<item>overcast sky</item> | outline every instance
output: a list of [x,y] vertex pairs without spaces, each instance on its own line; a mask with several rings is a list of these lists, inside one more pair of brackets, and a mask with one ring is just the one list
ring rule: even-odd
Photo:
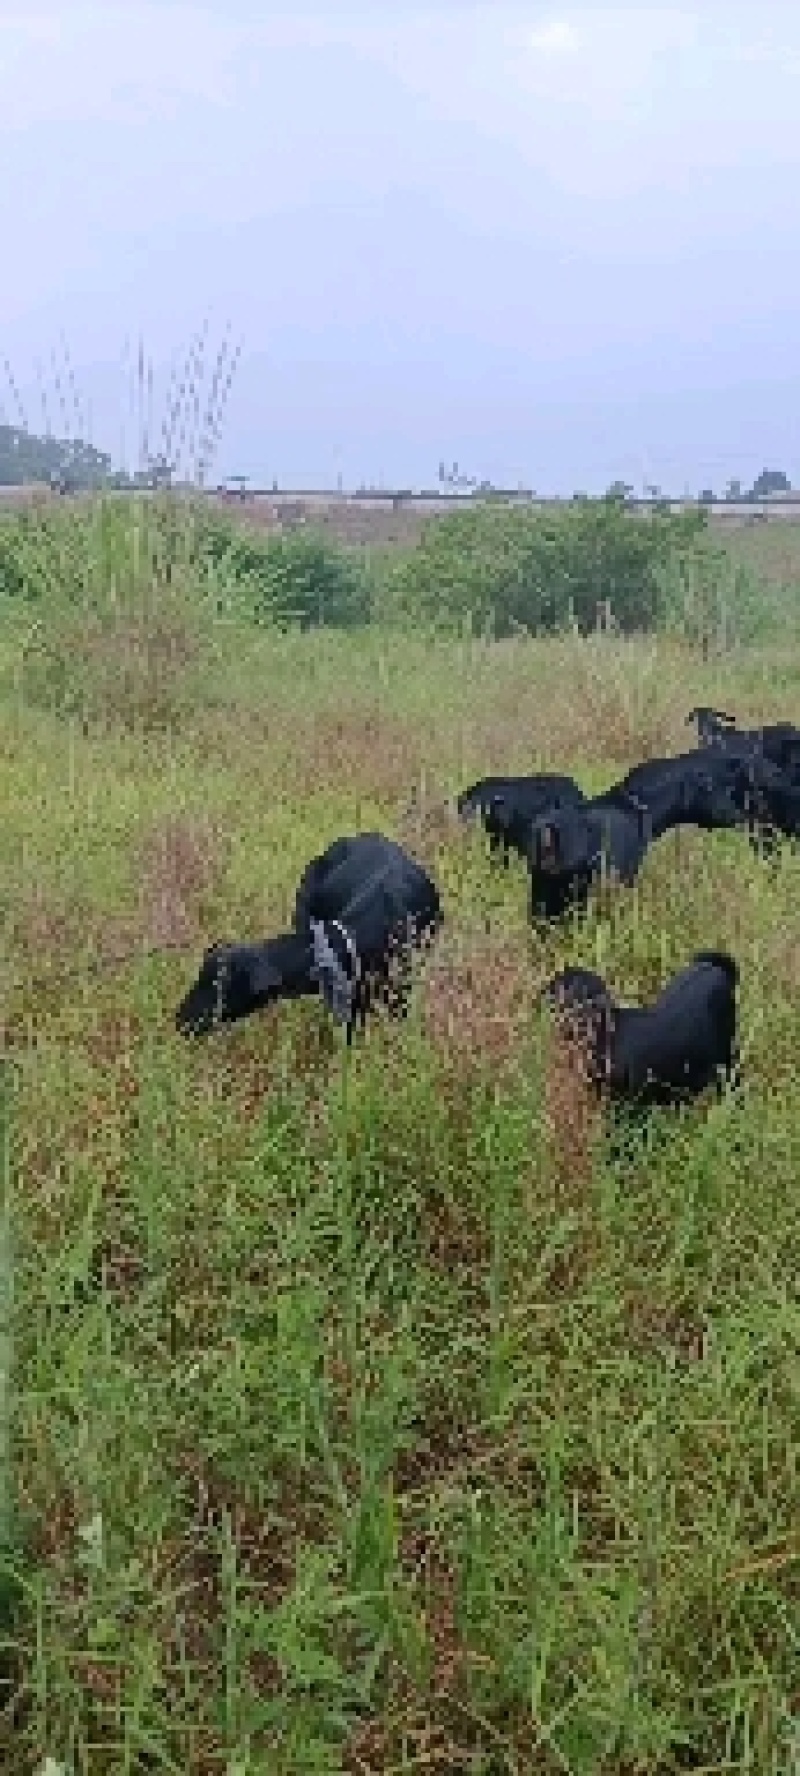
[[227,332],[242,345],[214,470],[288,484],[435,484],[441,458],[475,476],[549,491],[600,490],[616,477],[682,491],[779,466],[800,484],[800,7],[708,0],[695,8],[571,6],[453,0],[270,4],[270,0],[118,0],[0,3],[0,420],[66,433],[89,429],[94,442],[130,462],[142,430],[134,369],[139,336],[153,365],[153,448],[170,411],[170,377],[207,320],[205,387]]

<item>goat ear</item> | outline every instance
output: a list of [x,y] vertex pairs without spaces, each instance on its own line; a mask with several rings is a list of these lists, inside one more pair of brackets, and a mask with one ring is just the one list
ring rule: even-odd
[[550,822],[546,822],[540,827],[539,842],[540,857],[545,861],[556,860],[558,855],[558,836],[557,829]]

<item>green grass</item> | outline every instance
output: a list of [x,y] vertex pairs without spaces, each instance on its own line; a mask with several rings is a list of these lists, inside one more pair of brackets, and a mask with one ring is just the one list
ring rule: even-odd
[[[6,1768],[33,1772],[49,1758],[69,1773],[480,1772],[482,1776],[666,1776],[685,1770],[791,1776],[800,1706],[800,1134],[796,1050],[800,955],[796,857],[763,867],[738,835],[667,837],[647,861],[638,887],[594,907],[584,927],[540,941],[528,930],[523,873],[492,871],[479,840],[458,840],[438,814],[445,795],[483,771],[554,766],[597,788],[636,758],[685,745],[684,711],[705,700],[752,719],[797,712],[800,662],[777,644],[708,658],[670,640],[433,641],[394,633],[276,635],[218,616],[189,569],[156,592],[138,569],[123,609],[89,618],[44,602],[43,635],[64,668],[56,684],[22,658],[31,618],[9,609],[0,622],[0,873],[5,911],[4,1122],[9,1226],[0,1255],[0,1301],[13,1279],[5,1368],[11,1457],[0,1454],[0,1509],[13,1545]],[[171,1016],[207,941],[279,929],[304,862],[335,835],[374,825],[402,836],[436,867],[448,928],[424,965],[408,1027],[375,1025],[349,1061],[322,1010],[308,1002],[260,1017],[194,1051],[175,1038]],[[647,996],[700,945],[729,945],[741,962],[745,1097],[655,1121],[648,1146],[615,1166],[531,1008],[537,985],[566,958],[596,961],[623,995]],[[168,671],[146,640],[157,616],[175,642]]]

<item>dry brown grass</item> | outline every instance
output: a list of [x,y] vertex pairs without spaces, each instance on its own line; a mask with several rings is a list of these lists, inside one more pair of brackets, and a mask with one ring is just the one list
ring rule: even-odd
[[464,829],[458,817],[454,798],[447,797],[441,785],[427,780],[422,791],[412,784],[411,795],[396,815],[395,828],[397,840],[427,869],[435,875],[437,863],[443,848],[460,844],[464,837]]
[[112,623],[98,624],[84,636],[91,689],[86,702],[89,719],[133,729],[168,731],[181,715],[191,674],[201,660],[199,642],[181,615],[162,609],[118,618]]
[[553,1031],[549,1046],[548,1060],[544,1078],[543,1118],[549,1144],[553,1180],[557,1197],[562,1204],[584,1207],[590,1192],[595,1153],[602,1128],[603,1110],[589,1077],[585,1048],[579,1036],[565,1026]]
[[140,609],[70,614],[51,624],[48,635],[36,633],[25,646],[19,682],[27,703],[31,706],[80,716],[85,734],[115,731],[133,735],[169,733],[190,710],[197,695],[203,651],[197,626],[173,599],[145,600]]
[[484,1070],[496,1078],[518,1062],[529,1026],[532,997],[532,972],[526,945],[520,945],[512,935],[489,935],[485,930],[459,934],[459,941],[442,936],[427,965],[422,990],[422,1024],[443,1072],[460,1075]]
[[138,859],[139,883],[139,909],[142,939],[147,945],[170,947],[189,946],[200,942],[207,898],[219,884],[226,861],[225,837],[214,820],[194,821],[186,817],[175,816],[152,827],[143,838]]
[[376,702],[373,706],[308,715],[298,714],[292,725],[294,765],[288,768],[292,792],[305,796],[340,790],[343,785],[375,800],[394,802],[408,793],[409,784],[417,780],[425,765],[427,735],[414,724],[395,716]]
[[[7,972],[5,1001],[2,1011],[7,1038],[12,1039],[21,1017],[32,1016],[40,1027],[78,990],[82,979],[91,974],[109,975],[151,951],[192,950],[202,944],[208,899],[218,885],[225,864],[224,837],[215,822],[176,817],[154,823],[144,834],[133,860],[137,907],[111,912],[92,904],[84,892],[57,888],[34,877],[22,886],[9,926],[10,984]],[[100,1039],[95,1023],[87,1027],[95,1047]]]
[[[582,767],[601,768],[611,777],[616,767],[687,747],[684,712],[659,693],[654,652],[637,644],[599,636],[577,646],[569,640],[547,643],[547,678],[532,675],[530,650],[524,640],[498,643],[497,653],[503,665],[501,690],[496,672],[486,692],[477,699],[469,730],[470,753],[481,760],[480,775],[499,771],[572,770]],[[552,686],[564,687],[554,696]]]

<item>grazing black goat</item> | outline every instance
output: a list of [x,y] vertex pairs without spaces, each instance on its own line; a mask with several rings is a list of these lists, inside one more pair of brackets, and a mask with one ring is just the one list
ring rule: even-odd
[[570,776],[545,773],[531,776],[511,777],[488,777],[477,782],[459,796],[457,803],[458,814],[463,821],[480,817],[489,836],[491,853],[500,852],[506,866],[512,849],[524,857],[531,824],[549,808],[581,805],[585,799],[583,792]]
[[599,803],[612,800],[621,792],[624,797],[633,798],[646,809],[650,838],[658,838],[676,825],[689,824],[705,830],[726,829],[741,825],[745,814],[743,794],[736,795],[738,761],[721,756],[690,753],[670,758],[648,760],[634,767],[613,787],[595,800]]
[[534,920],[559,918],[572,906],[584,906],[593,883],[600,877],[604,864],[629,886],[635,879],[648,846],[647,810],[635,800],[617,791],[613,800],[586,802],[575,807],[551,808],[529,828],[526,850],[531,886],[531,916]]
[[734,717],[706,706],[698,706],[687,715],[687,724],[696,723],[700,748],[716,749],[728,752],[761,756],[776,767],[791,774],[800,771],[800,729],[790,722],[781,722],[750,730],[736,728]]
[[763,757],[736,761],[740,779],[735,793],[744,801],[751,846],[767,855],[774,851],[780,837],[796,838],[800,836],[800,779],[772,765]]
[[773,829],[775,833],[792,838],[800,837],[800,782],[786,781],[773,781],[756,787],[756,801],[761,813],[762,825]]
[[378,997],[385,997],[395,1015],[405,1015],[410,987],[411,952],[439,930],[443,916],[437,888],[425,871],[402,847],[377,832],[340,838],[308,865],[298,886],[293,931],[254,944],[222,943],[206,951],[197,979],[174,1014],[177,1028],[183,1035],[205,1035],[218,1024],[236,1021],[279,1000],[319,994],[333,1014],[345,1027],[349,1044],[355,1027]]
[[634,1101],[641,1107],[674,1104],[698,1095],[713,1083],[720,1089],[738,1070],[737,1011],[738,965],[727,952],[698,951],[689,965],[673,977],[650,1007],[622,1006],[614,999],[602,977],[592,971],[570,966],[551,980],[540,997],[565,1019],[586,1053],[588,1079],[612,1099]]
[[[730,789],[747,825],[752,846],[768,853],[773,850],[779,836],[800,837],[800,731],[787,722],[747,732],[728,725],[720,730],[717,738],[706,738],[704,752],[697,755],[714,761],[715,771],[727,771]],[[714,722],[718,719],[717,712],[704,709],[698,713]],[[701,736],[717,730],[701,727]]]

